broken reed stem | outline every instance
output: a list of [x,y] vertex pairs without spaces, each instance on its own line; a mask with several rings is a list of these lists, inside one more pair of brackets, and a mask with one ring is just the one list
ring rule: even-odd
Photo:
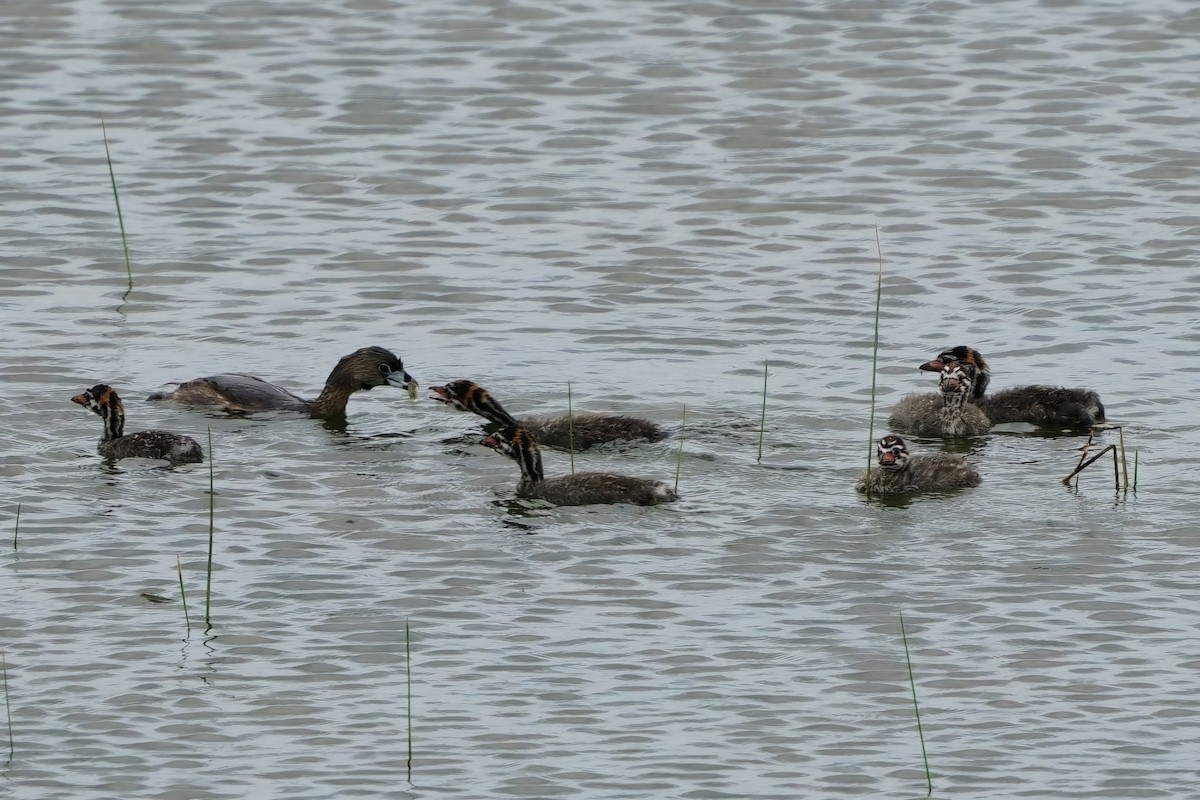
[[758,451],[757,462],[761,463],[763,451],[763,445],[765,429],[765,422],[767,399],[768,366],[769,361],[764,359],[763,390],[760,423],[760,430],[758,444]]
[[9,740],[9,761],[11,761],[15,752],[15,741],[13,732],[13,728],[10,699],[7,676],[7,662],[5,653],[0,652],[0,674],[3,680],[4,695],[6,711],[8,736]]
[[877,289],[874,322],[873,342],[871,394],[869,424],[868,460],[866,474],[866,484],[870,487],[871,468],[876,455],[874,428],[877,382],[877,362],[879,343],[879,326],[882,291],[883,263],[881,246],[878,225],[874,225],[877,248],[878,264]]
[[100,120],[102,128],[102,135],[110,179],[112,187],[122,242],[125,262],[127,269],[128,286],[127,293],[133,289],[133,284],[131,263],[127,241],[126,231],[123,221],[123,216],[120,205],[118,189],[108,143],[104,119],[101,114]]
[[19,523],[21,511],[21,503],[17,503],[16,516],[14,525],[13,544],[13,549],[16,550],[18,546]]
[[185,620],[188,636],[190,637],[191,630],[190,625],[190,615],[188,609],[186,598],[186,594],[183,577],[181,559],[177,554],[177,571],[183,609],[185,616]]
[[[1086,459],[1095,434],[1095,427],[1089,429],[1089,436],[1087,441],[1082,449],[1081,455],[1075,471],[1072,475],[1077,474],[1084,466],[1084,460]],[[1070,476],[1064,480],[1064,485],[1069,485]],[[1076,479],[1076,488],[1078,488],[1078,479]]]
[[683,405],[680,430],[679,439],[680,437],[679,447],[677,453],[677,460],[674,489],[675,493],[678,494],[678,490],[681,470],[684,442],[684,434],[686,422],[686,405]]
[[1081,462],[1072,473],[1063,479],[1062,483],[1067,486],[1070,486],[1070,482],[1076,475],[1109,452],[1114,451],[1114,473],[1117,478],[1118,484],[1117,488],[1119,489],[1119,476],[1116,475],[1116,446],[1111,444],[1103,449],[1091,458]]
[[1095,430],[1090,431],[1088,440],[1083,447],[1079,462],[1071,474],[1061,481],[1066,486],[1070,486],[1071,478],[1076,478],[1076,487],[1078,487],[1078,480],[1077,475],[1089,466],[1111,451],[1113,455],[1114,485],[1117,491],[1133,488],[1136,492],[1137,471],[1137,453],[1135,449],[1135,458],[1133,484],[1130,481],[1123,438],[1123,428],[1118,426],[1119,438],[1119,444],[1110,444],[1088,459],[1089,449],[1092,443]]
[[568,440],[569,448],[570,470],[573,475],[574,471],[574,455],[573,414],[571,381],[567,381],[568,405]]
[[915,716],[919,737],[927,782],[927,797],[932,795],[932,779],[928,759],[926,745],[924,737],[915,685],[915,681],[903,618],[903,613],[899,612],[899,619],[900,627],[905,654],[912,695]]
[[413,755],[412,690],[412,666],[410,629],[409,620],[406,616],[405,623],[405,645],[406,667],[407,725],[407,769],[408,779],[411,784]]
[[208,455],[210,486],[209,491],[209,536],[207,566],[205,605],[205,622],[207,627],[211,627],[211,593],[213,558],[215,530],[215,488],[211,426],[208,426]]

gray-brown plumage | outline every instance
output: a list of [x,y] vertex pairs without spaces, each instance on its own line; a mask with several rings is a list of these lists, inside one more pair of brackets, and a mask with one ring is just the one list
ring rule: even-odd
[[341,358],[330,374],[320,395],[315,400],[306,400],[280,387],[250,375],[237,373],[213,375],[181,383],[174,390],[155,392],[147,400],[173,400],[190,405],[217,406],[230,413],[245,413],[274,410],[300,412],[315,418],[335,418],[344,416],[350,396],[357,391],[365,391],[377,386],[394,386],[408,389],[411,395],[415,393],[417,383],[406,371],[400,357],[381,347],[365,347]]
[[938,394],[913,394],[902,398],[893,409],[888,422],[890,428],[915,435],[935,437],[964,437],[982,435],[991,427],[991,421],[981,409],[969,401],[972,390],[972,381],[964,368],[950,363],[941,372]]
[[88,408],[101,417],[105,428],[97,447],[99,454],[112,461],[133,457],[169,460],[173,465],[203,462],[203,450],[198,442],[190,437],[159,430],[149,430],[124,435],[125,416],[122,402],[116,392],[108,385],[98,384],[71,398],[73,402]]
[[1087,428],[1103,423],[1105,419],[1105,409],[1097,393],[1093,390],[1042,385],[1028,385],[1000,391],[989,396],[985,394],[991,377],[990,367],[978,351],[966,346],[957,346],[943,351],[936,359],[921,365],[920,369],[928,371],[940,371],[947,365],[961,366],[974,382],[971,401],[980,407],[994,424],[1013,422],[1024,422],[1043,427],[1066,428]]
[[483,388],[469,380],[458,380],[432,389],[434,399],[452,406],[459,410],[472,412],[504,427],[521,427],[530,431],[541,445],[563,449],[585,450],[597,444],[616,441],[645,439],[654,442],[667,437],[667,432],[654,422],[632,416],[591,412],[514,418]]
[[975,468],[960,457],[941,453],[918,455],[911,455],[904,440],[894,435],[887,435],[880,439],[877,446],[877,456],[878,468],[861,474],[856,485],[857,492],[881,494],[944,490],[978,486],[982,479]]
[[541,455],[535,438],[526,428],[508,427],[484,438],[482,444],[517,461],[522,474],[516,491],[519,497],[541,499],[559,506],[624,503],[647,506],[677,500],[677,495],[670,486],[660,481],[611,473],[593,472],[578,473],[550,479],[544,477]]

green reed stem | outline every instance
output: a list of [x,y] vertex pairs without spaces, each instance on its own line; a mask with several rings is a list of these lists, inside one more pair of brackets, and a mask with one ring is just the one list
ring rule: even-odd
[[409,619],[405,618],[406,687],[407,705],[407,769],[408,779],[410,783],[412,778],[413,744],[412,665],[410,628]]
[[574,472],[574,452],[573,415],[571,382],[567,381],[568,405],[568,440],[569,448],[570,470],[573,475]]
[[186,592],[183,577],[181,558],[177,555],[177,572],[179,580],[179,584],[183,609],[185,616],[185,620],[188,636],[191,632],[190,621],[190,615],[188,609],[186,597]]
[[927,782],[927,797],[932,795],[932,779],[928,759],[925,740],[922,727],[913,671],[910,654],[902,612],[899,612],[899,620],[913,700],[916,720]]
[[210,486],[209,493],[209,535],[207,567],[205,607],[205,625],[211,627],[211,598],[213,558],[215,533],[215,487],[213,449],[211,426],[208,426],[208,455]]
[[14,525],[13,544],[13,549],[16,550],[18,546],[19,523],[21,511],[21,503],[18,503],[16,510],[16,517]]
[[679,438],[680,439],[679,446],[677,453],[677,461],[675,479],[674,491],[678,494],[680,476],[684,444],[684,436],[686,421],[686,405],[683,405]]
[[1136,492],[1138,480],[1138,451],[1139,450],[1135,449],[1133,476],[1132,489]]
[[764,371],[762,401],[760,421],[760,433],[758,441],[758,451],[757,462],[761,463],[765,430],[765,423],[767,400],[768,367],[769,361],[764,359]]
[[100,120],[102,128],[102,135],[110,179],[112,187],[122,242],[125,262],[127,268],[128,292],[133,289],[132,271],[126,232],[119,200],[119,194],[108,143],[104,119],[101,114]]
[[14,736],[9,689],[7,675],[7,667],[6,654],[0,651],[0,676],[2,676],[6,711],[8,736],[9,740],[9,760],[11,761],[15,752],[15,740]]
[[869,422],[868,460],[866,474],[866,485],[870,487],[870,480],[872,464],[876,456],[876,445],[874,433],[874,426],[877,384],[877,363],[879,344],[879,327],[882,291],[883,263],[881,246],[878,225],[874,225],[879,267],[877,281],[876,301],[874,318],[871,395]]

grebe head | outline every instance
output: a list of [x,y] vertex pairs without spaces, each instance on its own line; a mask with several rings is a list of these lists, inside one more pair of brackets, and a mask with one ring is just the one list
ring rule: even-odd
[[894,471],[899,471],[904,469],[908,466],[909,454],[906,444],[900,437],[893,435],[886,435],[879,440],[877,447],[877,460],[880,467],[885,470]]

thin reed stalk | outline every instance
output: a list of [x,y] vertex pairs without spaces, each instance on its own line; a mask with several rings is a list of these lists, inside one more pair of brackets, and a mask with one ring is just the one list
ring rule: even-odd
[[183,609],[185,616],[185,622],[188,635],[190,636],[191,631],[190,622],[190,615],[188,609],[186,597],[186,592],[183,577],[181,558],[177,555],[177,571]]
[[10,696],[7,675],[7,662],[5,653],[0,652],[0,676],[2,676],[7,720],[7,727],[9,742],[9,761],[11,761],[15,753],[15,740],[13,730]]
[[407,759],[406,763],[408,779],[411,784],[412,776],[413,748],[412,665],[410,627],[409,620],[406,616],[405,623],[406,687],[407,705]]
[[208,427],[208,455],[210,486],[209,491],[209,533],[205,605],[205,620],[206,626],[211,627],[211,600],[212,576],[215,530],[215,487],[213,449],[211,426]]
[[1139,450],[1135,449],[1133,476],[1132,490],[1136,492],[1138,480],[1138,454]]
[[16,550],[18,546],[18,542],[19,526],[21,510],[21,503],[17,503],[16,516],[14,525],[13,544],[13,549]]
[[128,286],[127,293],[133,289],[132,271],[126,232],[123,220],[123,216],[119,200],[119,194],[107,138],[106,127],[102,114],[100,120],[102,128],[102,135],[110,179],[112,187],[122,242],[125,262],[127,269]]
[[574,455],[573,412],[571,382],[567,381],[568,405],[568,437],[570,468],[570,472],[574,474]]
[[674,489],[675,493],[678,494],[679,482],[680,478],[684,444],[684,436],[686,421],[686,405],[684,405],[682,413],[679,438],[679,447],[677,453],[677,459]]
[[873,463],[876,457],[876,446],[874,430],[877,384],[877,366],[879,343],[879,327],[882,291],[883,261],[878,225],[874,225],[877,248],[879,270],[878,270],[875,312],[874,317],[871,394],[869,425],[868,457],[866,475],[866,486],[870,486],[871,471]]
[[[1087,457],[1095,435],[1095,427],[1089,429],[1089,436],[1082,449],[1079,461],[1075,470],[1072,475],[1078,474],[1084,467],[1084,462]],[[1063,484],[1069,486],[1070,484],[1070,475],[1068,478],[1064,479]],[[1078,488],[1078,478],[1076,478],[1076,488]]]
[[1128,472],[1125,446],[1123,434],[1123,427],[1118,429],[1119,433],[1119,445],[1121,470],[1124,487],[1127,491],[1130,485]]
[[758,449],[757,462],[761,463],[763,452],[763,446],[765,431],[765,423],[767,399],[768,367],[770,361],[764,360],[763,390],[760,423],[760,429],[758,443]]
[[927,782],[927,797],[932,795],[932,778],[928,760],[927,751],[920,714],[911,659],[902,612],[899,612],[899,619],[900,627],[905,654],[912,695],[915,716]]

